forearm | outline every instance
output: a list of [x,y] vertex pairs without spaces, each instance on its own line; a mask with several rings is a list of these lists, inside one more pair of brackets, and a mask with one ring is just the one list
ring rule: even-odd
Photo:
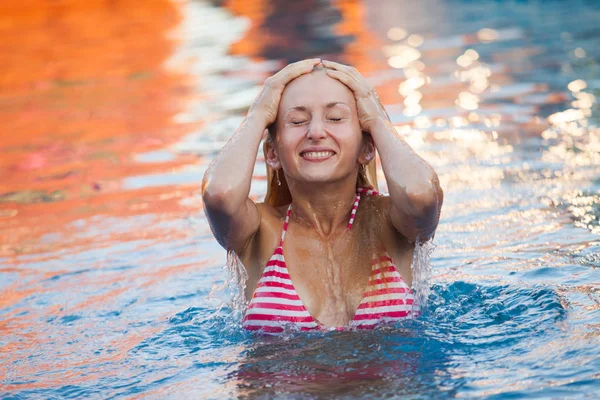
[[231,209],[235,209],[242,206],[248,197],[250,191],[252,175],[258,150],[266,124],[262,119],[255,115],[249,114],[235,133],[210,164],[204,175],[202,187],[202,191],[205,202],[219,203],[220,207]]
[[333,62],[324,61],[329,76],[339,80],[353,91],[356,100],[358,117],[362,128],[370,133],[376,147],[379,152],[390,195],[385,201],[389,200],[390,204],[389,210],[391,222],[395,228],[411,241],[431,238],[436,229],[443,200],[443,192],[439,184],[437,175],[431,166],[414,151],[398,134],[388,118],[375,90],[356,69]]
[[412,149],[406,141],[401,138],[389,120],[379,118],[371,130],[371,134],[380,157],[392,204],[399,212],[419,218],[425,213],[431,213],[433,207],[437,207],[439,212],[443,195],[439,183],[438,176],[432,167]]

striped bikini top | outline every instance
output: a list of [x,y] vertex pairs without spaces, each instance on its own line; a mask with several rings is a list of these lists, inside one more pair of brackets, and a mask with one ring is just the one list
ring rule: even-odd
[[[291,212],[291,203],[288,208],[280,242],[266,265],[250,302],[242,323],[244,329],[269,333],[281,333],[287,327],[299,330],[342,330],[346,327],[326,327],[310,315],[296,291],[289,275],[283,252],[283,244]],[[419,312],[413,293],[401,276],[389,255],[386,251],[383,256],[374,258],[372,262],[371,275],[361,301],[353,318],[348,325],[348,328],[371,329],[382,323],[387,323],[418,316]],[[372,189],[358,188],[347,229],[351,230],[362,195],[378,195],[379,193]]]

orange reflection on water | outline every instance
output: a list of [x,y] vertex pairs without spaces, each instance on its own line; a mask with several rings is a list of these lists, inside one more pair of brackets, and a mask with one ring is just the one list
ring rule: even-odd
[[[357,1],[337,0],[334,5],[339,8],[343,19],[335,27],[336,34],[344,36],[347,35],[353,38],[351,42],[347,44],[344,50],[343,61],[355,67],[363,74],[367,76],[373,73],[385,69],[386,65],[385,60],[370,53],[371,49],[379,49],[383,44],[380,38],[367,29],[365,15],[366,11],[365,6],[362,2]],[[383,102],[392,101],[396,101],[397,97],[395,93],[392,99],[388,99],[389,93],[383,88],[379,88],[379,94]]]
[[[118,368],[120,362],[124,360],[131,349],[138,345],[145,339],[157,333],[161,328],[155,327],[145,327],[129,333],[104,344],[106,348],[110,348],[111,352],[107,355],[95,356],[92,363],[89,357],[83,357],[78,361],[73,361],[74,355],[66,354],[44,359],[49,361],[37,364],[34,369],[26,363],[10,371],[13,376],[32,376],[38,371],[57,371],[41,375],[38,380],[25,383],[4,385],[0,387],[3,391],[18,390],[27,390],[57,387],[68,385],[76,385],[92,381],[96,381],[115,372],[105,366],[113,364]],[[11,364],[15,361],[16,355],[6,361]],[[41,344],[50,345],[42,342]]]
[[[128,188],[124,179],[141,175],[170,172],[198,162],[198,157],[173,154],[167,149],[195,127],[173,122],[173,117],[182,110],[192,94],[191,83],[186,75],[167,70],[165,64],[179,43],[167,36],[181,21],[181,6],[169,0],[142,2],[131,0],[89,0],[83,1],[5,0],[0,3],[0,46],[3,56],[0,92],[0,272],[13,280],[0,288],[0,331],[5,340],[0,375],[9,381],[21,377],[37,377],[19,385],[2,385],[0,391],[54,387],[96,380],[108,374],[104,363],[112,363],[116,368],[132,348],[159,329],[154,325],[106,339],[103,346],[112,351],[94,357],[83,344],[86,331],[101,334],[93,318],[79,321],[75,330],[54,319],[74,313],[88,317],[118,307],[123,298],[131,298],[140,281],[155,290],[167,279],[191,268],[188,254],[177,254],[182,260],[179,267],[165,261],[124,274],[120,272],[84,275],[76,279],[62,279],[73,267],[62,261],[81,250],[110,248],[116,244],[137,241],[150,244],[187,235],[180,227],[156,227],[163,222],[183,218],[201,207],[201,203],[188,201],[199,191],[198,185],[188,185]],[[135,160],[135,154],[151,151],[167,152],[169,157],[142,163]],[[117,230],[119,223],[137,215],[146,215],[143,223]],[[77,268],[101,272],[107,262],[97,259]],[[110,329],[126,328],[127,321],[118,319]],[[74,352],[70,342],[81,343]],[[44,302],[44,296],[54,297],[52,302]]]
[[[41,0],[9,0],[1,3],[0,45],[6,62],[0,79],[0,176],[0,257],[8,257],[40,249],[37,239],[50,232],[69,234],[68,222],[93,215],[130,215],[182,210],[177,198],[163,201],[161,195],[173,192],[168,187],[123,191],[122,181],[124,177],[173,170],[197,161],[195,157],[173,156],[169,161],[142,163],[134,161],[134,154],[165,148],[180,139],[191,127],[172,123],[173,116],[181,110],[191,93],[187,77],[164,69],[165,62],[173,53],[177,43],[166,36],[181,20],[180,7],[168,0],[159,0],[141,3],[131,0],[109,1],[102,0],[49,2]],[[189,187],[178,189],[186,192],[174,197],[185,197],[197,189]],[[140,206],[140,197],[149,200]]]
[[[366,11],[364,3],[357,0],[339,0],[328,2],[309,1],[291,2],[284,0],[259,0],[253,1],[227,0],[224,5],[236,15],[244,16],[250,20],[250,25],[243,38],[230,46],[231,54],[247,56],[258,59],[279,60],[286,62],[298,61],[305,58],[320,57],[340,62],[354,66],[363,74],[368,77],[387,68],[387,61],[373,49],[381,48],[383,41],[366,27]],[[379,95],[384,103],[392,103],[399,100],[393,84],[377,86]],[[322,34],[327,29],[333,34]]]
[[255,57],[259,54],[264,43],[267,38],[261,30],[261,26],[266,16],[269,6],[266,1],[227,0],[224,5],[237,15],[243,15],[250,19],[250,26],[245,36],[230,47],[231,54],[242,54]]

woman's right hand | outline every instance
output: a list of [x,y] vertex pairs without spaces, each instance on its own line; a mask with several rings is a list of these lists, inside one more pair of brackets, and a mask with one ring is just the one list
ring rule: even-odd
[[288,65],[274,75],[266,79],[262,90],[249,109],[248,114],[261,119],[264,123],[265,128],[272,124],[276,119],[279,105],[282,94],[287,84],[294,79],[304,74],[309,73],[313,70],[314,66],[320,63],[322,59],[317,58],[313,59],[309,59],[293,63]]

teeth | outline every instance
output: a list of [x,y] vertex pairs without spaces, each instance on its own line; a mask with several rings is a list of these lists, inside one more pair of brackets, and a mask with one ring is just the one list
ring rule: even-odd
[[319,152],[307,152],[303,153],[303,157],[316,158],[323,158],[328,157],[333,155],[334,153],[330,151],[323,151]]

